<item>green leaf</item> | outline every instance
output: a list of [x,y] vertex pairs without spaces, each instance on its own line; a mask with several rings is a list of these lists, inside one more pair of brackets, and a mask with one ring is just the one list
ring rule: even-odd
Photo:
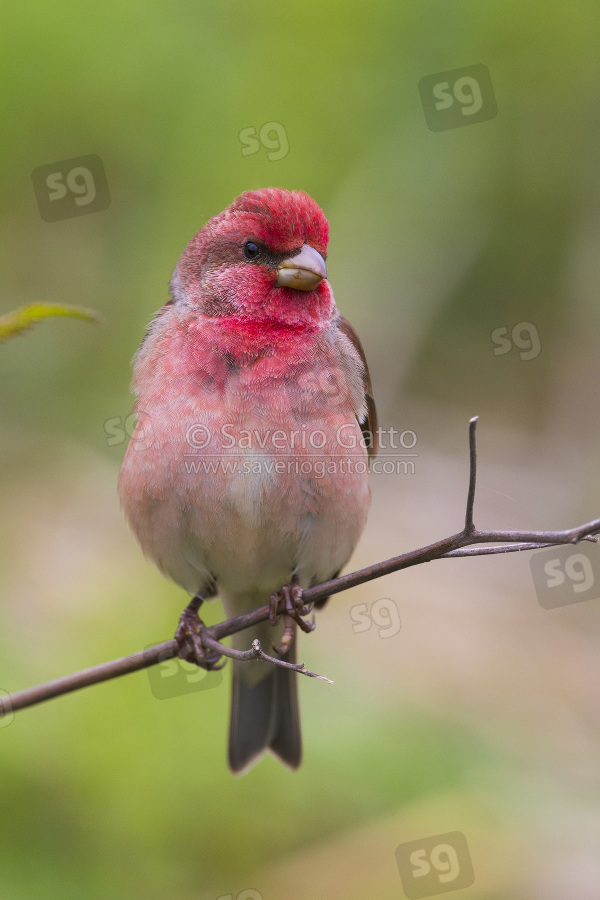
[[60,317],[70,317],[96,323],[101,321],[99,314],[92,310],[77,306],[58,304],[32,303],[19,308],[0,318],[0,343],[14,336],[20,334],[37,322],[45,318]]

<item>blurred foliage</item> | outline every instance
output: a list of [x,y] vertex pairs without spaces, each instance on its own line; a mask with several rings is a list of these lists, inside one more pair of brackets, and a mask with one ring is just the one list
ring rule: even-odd
[[37,322],[47,318],[64,317],[77,318],[92,322],[98,321],[97,315],[92,311],[77,307],[55,304],[46,304],[40,303],[27,305],[0,317],[0,343],[22,333]]
[[[515,527],[562,527],[599,515],[597,401],[600,257],[599,81],[600,9],[595,2],[441,0],[237,3],[232,0],[110,0],[90,6],[59,0],[6,0],[0,14],[0,101],[4,125],[0,153],[0,268],[3,295],[14,305],[81,303],[102,313],[104,329],[82,329],[65,321],[3,345],[0,357],[0,688],[11,691],[136,650],[172,634],[185,597],[143,561],[119,514],[115,483],[128,434],[130,361],[152,313],[167,299],[170,274],[189,237],[242,190],[271,185],[307,190],[331,220],[329,274],[340,307],[364,340],[384,425],[413,428],[419,436],[419,476],[375,484],[375,507],[357,566],[436,537],[463,512],[453,490],[464,474],[467,418],[480,413],[481,507]],[[306,763],[294,776],[269,759],[239,781],[225,770],[228,685],[156,703],[144,672],[24,712],[0,732],[1,895],[12,898],[207,898],[259,889],[263,897],[390,898],[402,895],[393,851],[400,842],[454,830],[466,832],[477,878],[464,897],[586,900],[598,895],[597,822],[597,648],[598,622],[583,605],[550,613],[536,608],[526,560],[468,561],[471,565],[396,576],[330,603],[314,636],[301,644],[307,665],[336,679],[335,686],[302,685]],[[490,70],[499,114],[489,121],[437,133],[428,130],[417,90],[421,77],[478,63]],[[30,175],[37,167],[86,155],[101,156],[110,186],[110,209],[48,223],[39,214]],[[404,630],[391,641],[351,633],[350,605],[385,592],[400,604]],[[526,322],[537,330],[542,350],[536,358],[494,354],[493,331]],[[269,160],[266,147],[244,156],[240,133],[270,122],[283,126],[290,152]]]

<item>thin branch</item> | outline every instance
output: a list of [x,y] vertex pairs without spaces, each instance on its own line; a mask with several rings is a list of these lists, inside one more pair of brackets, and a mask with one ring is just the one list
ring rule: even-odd
[[159,663],[177,655],[177,645],[173,639],[146,650],[109,662],[94,666],[76,673],[47,682],[39,686],[24,690],[4,698],[5,709],[0,715],[35,705],[46,700],[95,684],[128,674]]
[[[441,557],[442,559],[458,557],[499,554],[511,552],[520,552],[524,551],[557,546],[557,544],[545,543],[523,543],[521,544],[503,544],[491,547],[467,547],[448,552]],[[593,536],[588,536],[581,539],[585,541],[598,542],[598,538]]]
[[[578,542],[584,540],[597,541],[596,535],[600,530],[600,518],[574,528],[558,531],[477,531],[473,522],[477,462],[476,439],[477,417],[470,420],[469,428],[470,470],[465,525],[462,531],[442,540],[307,589],[302,592],[302,602],[306,605],[391,573],[437,559],[523,551]],[[0,699],[0,717],[9,713],[79,689],[146,668],[179,655],[180,647],[176,640],[170,640],[143,651],[69,675]],[[222,639],[269,619],[270,606],[266,605],[250,612],[202,629],[200,633],[203,646],[224,656],[251,661],[257,659],[295,669],[299,673],[324,680],[330,680],[304,669],[303,664],[297,665],[265,655],[257,641],[248,651],[235,651],[219,643]],[[503,542],[497,546],[478,547],[474,544],[497,544]]]
[[469,452],[470,470],[469,483],[464,530],[465,534],[469,534],[475,530],[473,516],[473,512],[475,496],[476,480],[477,455],[476,440],[476,430],[478,421],[478,417],[474,417],[470,420],[469,427]]
[[256,660],[261,660],[281,667],[285,667],[304,675],[326,681],[331,684],[335,683],[324,676],[315,673],[305,668],[304,664],[294,664],[278,658],[270,656],[263,652],[260,643],[257,639],[254,640],[250,649],[246,651],[241,651],[230,648],[217,641],[212,638],[205,632],[202,636],[202,642],[204,646],[232,659],[243,661]]

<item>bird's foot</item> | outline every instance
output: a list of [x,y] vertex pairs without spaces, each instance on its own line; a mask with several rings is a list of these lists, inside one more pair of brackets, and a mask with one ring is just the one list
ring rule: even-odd
[[178,657],[208,670],[214,670],[222,668],[225,664],[225,660],[220,664],[218,664],[221,657],[216,651],[207,651],[202,644],[202,633],[206,626],[198,615],[199,608],[204,601],[200,595],[195,595],[183,611],[180,617],[178,627],[174,636],[178,649]]
[[276,625],[279,614],[284,616],[284,631],[279,648],[273,645],[279,655],[285,655],[290,647],[295,631],[295,625],[299,626],[302,631],[309,633],[316,627],[314,617],[309,622],[305,618],[312,610],[312,603],[305,604],[303,598],[303,592],[298,582],[297,576],[293,576],[291,583],[285,585],[278,591],[273,593],[270,598],[269,622],[272,626]]

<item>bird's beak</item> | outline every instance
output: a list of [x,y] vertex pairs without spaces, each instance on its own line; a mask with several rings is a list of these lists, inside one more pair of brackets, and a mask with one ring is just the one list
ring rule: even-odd
[[300,252],[293,256],[283,260],[278,269],[278,275],[276,285],[280,287],[287,287],[299,290],[308,291],[313,290],[327,275],[325,261],[319,252],[305,243]]

